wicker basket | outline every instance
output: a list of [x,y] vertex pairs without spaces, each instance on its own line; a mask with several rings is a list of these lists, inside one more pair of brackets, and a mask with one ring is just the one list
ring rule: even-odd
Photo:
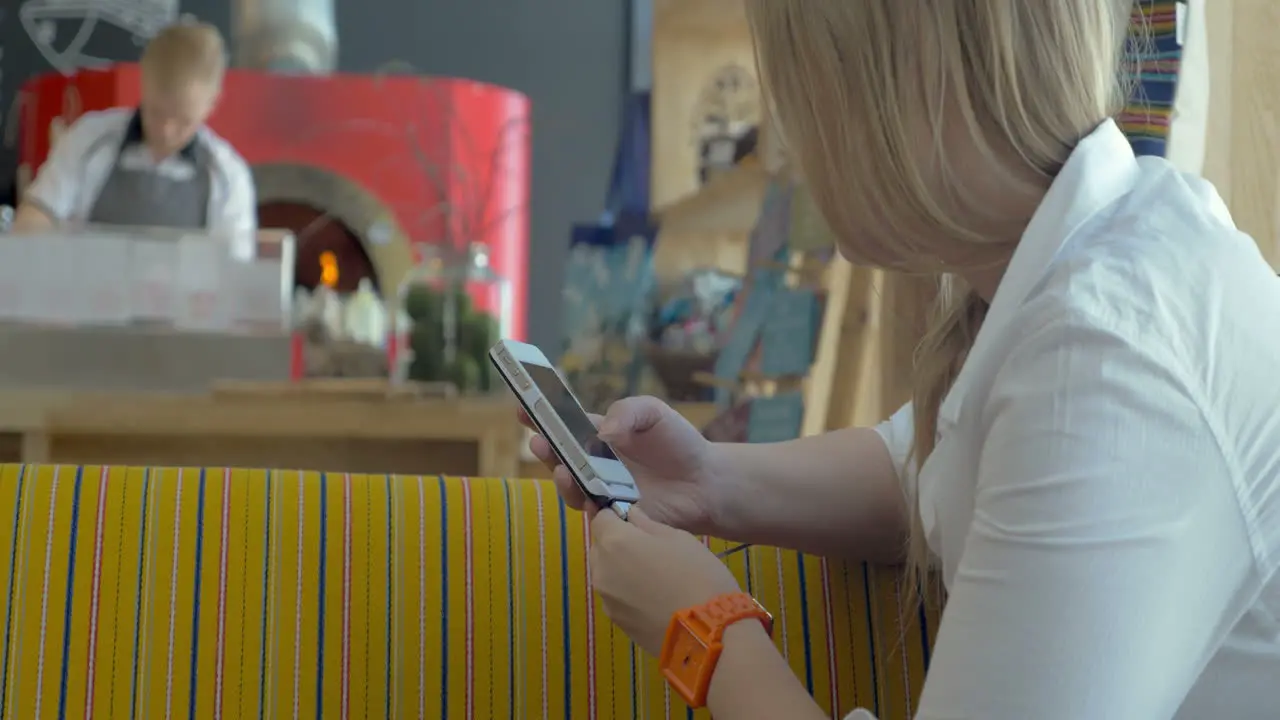
[[717,354],[666,350],[650,342],[644,349],[645,357],[665,389],[666,399],[671,402],[700,402],[708,400],[711,395],[711,389],[706,385],[695,380],[696,374],[713,372]]

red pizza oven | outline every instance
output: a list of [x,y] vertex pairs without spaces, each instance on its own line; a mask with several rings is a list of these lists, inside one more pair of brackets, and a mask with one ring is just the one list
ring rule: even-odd
[[[235,69],[228,74],[223,99],[209,124],[237,148],[254,169],[261,226],[292,229],[299,237],[297,277],[304,286],[318,282],[321,254],[339,258],[339,290],[353,289],[362,277],[371,277],[384,291],[393,289],[412,262],[414,244],[486,242],[494,269],[510,281],[513,300],[512,335],[523,340],[526,326],[529,174],[529,100],[519,92],[469,80],[401,75],[287,75]],[[124,63],[107,69],[82,71],[69,76],[52,73],[32,79],[23,87],[19,181],[21,188],[46,157],[53,134],[87,110],[136,105],[139,99],[138,66]]]

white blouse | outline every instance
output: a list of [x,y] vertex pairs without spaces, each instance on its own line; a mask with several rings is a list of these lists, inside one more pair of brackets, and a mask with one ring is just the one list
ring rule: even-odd
[[[940,412],[938,445],[918,476],[920,508],[930,547],[937,555],[949,595],[917,717],[926,720],[1273,720],[1280,717],[1280,301],[1280,282],[1251,239],[1237,230],[1213,186],[1156,158],[1135,159],[1123,134],[1109,121],[1080,143],[1031,222],[1003,278],[978,339]],[[911,410],[908,406],[879,428],[907,483],[917,481],[905,460],[911,437]]]

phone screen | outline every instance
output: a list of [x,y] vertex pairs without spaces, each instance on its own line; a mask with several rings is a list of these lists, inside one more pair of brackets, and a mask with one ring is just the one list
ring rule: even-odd
[[566,428],[585,452],[594,457],[612,460],[617,459],[609,446],[598,437],[593,423],[554,370],[545,366],[526,363],[522,363],[524,370],[559,417]]

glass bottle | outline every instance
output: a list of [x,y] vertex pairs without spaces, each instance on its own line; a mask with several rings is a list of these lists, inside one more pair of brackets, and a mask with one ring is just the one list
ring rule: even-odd
[[464,250],[432,245],[421,246],[416,263],[398,288],[398,300],[394,321],[394,338],[387,344],[392,354],[393,376],[398,382],[452,382],[463,393],[486,392],[493,388],[487,352],[497,340],[508,335],[512,311],[510,284],[490,267],[488,248],[480,243],[472,243]]
[[371,278],[362,278],[359,282],[357,291],[346,298],[345,317],[346,332],[351,340],[380,349],[383,348],[387,335],[386,330],[385,307],[380,296],[373,288]]

